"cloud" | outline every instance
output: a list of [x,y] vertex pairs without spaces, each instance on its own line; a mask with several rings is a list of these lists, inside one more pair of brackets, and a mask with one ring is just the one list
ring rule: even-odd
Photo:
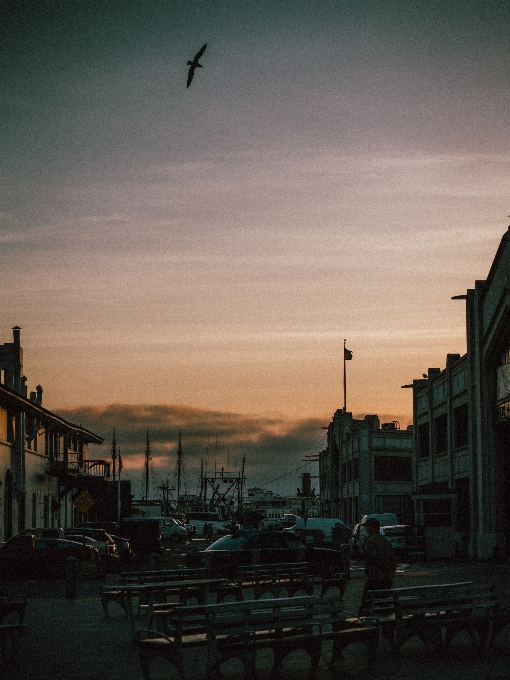
[[113,430],[123,459],[124,473],[133,483],[132,493],[137,497],[142,491],[147,431],[149,437],[151,457],[150,474],[151,493],[157,496],[157,487],[168,479],[176,485],[178,439],[181,432],[183,455],[183,483],[188,493],[194,493],[199,485],[201,465],[210,475],[223,469],[237,475],[244,469],[247,487],[263,485],[279,493],[294,493],[301,484],[302,471],[311,471],[313,475],[319,474],[317,465],[306,460],[305,456],[314,456],[325,447],[325,433],[322,428],[327,422],[317,418],[289,419],[278,414],[261,416],[208,410],[184,405],[154,404],[148,405],[116,403],[102,406],[88,406],[55,409],[58,413],[71,422],[79,424],[105,439],[104,445],[91,447],[90,458],[110,459]]

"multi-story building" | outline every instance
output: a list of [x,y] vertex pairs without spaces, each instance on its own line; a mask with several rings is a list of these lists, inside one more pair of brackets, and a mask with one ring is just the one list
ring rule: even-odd
[[416,456],[415,471],[417,486],[414,495],[418,522],[430,526],[450,526],[453,530],[453,538],[459,551],[470,556],[485,558],[510,553],[510,327],[510,231],[506,232],[501,241],[487,279],[475,282],[474,288],[452,298],[466,300],[467,353],[463,356],[448,354],[445,369],[429,368],[425,378],[413,381],[413,415]]
[[40,385],[28,396],[26,378],[23,374],[23,353],[20,343],[20,327],[13,327],[13,342],[0,345],[0,541],[4,541],[26,527],[73,526],[79,519],[80,513],[92,509],[94,500],[103,494],[110,476],[109,461],[88,459],[88,445],[102,443],[103,439],[79,425],[73,424],[42,407],[43,390]]
[[363,515],[373,513],[394,512],[402,523],[413,522],[413,507],[411,495],[413,488],[412,455],[413,439],[411,426],[403,432],[396,421],[381,424],[377,415],[367,415],[363,420],[353,419],[352,413],[337,409],[327,429],[327,447],[319,455],[320,505],[322,516],[339,518],[351,526],[357,523]]

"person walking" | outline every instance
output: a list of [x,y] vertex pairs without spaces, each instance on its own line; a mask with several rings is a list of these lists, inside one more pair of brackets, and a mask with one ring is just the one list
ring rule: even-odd
[[359,616],[363,616],[367,614],[368,610],[368,592],[374,590],[382,590],[391,589],[393,580],[396,570],[397,562],[396,553],[387,538],[380,533],[380,521],[373,517],[368,519],[365,525],[368,535],[368,537],[365,542],[365,552],[366,560],[365,571],[367,578],[365,583],[359,612]]

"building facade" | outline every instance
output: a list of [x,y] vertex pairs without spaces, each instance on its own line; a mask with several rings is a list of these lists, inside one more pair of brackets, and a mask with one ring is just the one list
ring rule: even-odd
[[327,447],[319,455],[320,503],[321,516],[341,519],[352,527],[366,514],[372,513],[395,512],[401,523],[413,522],[413,503],[410,495],[413,489],[413,442],[412,427],[402,432],[397,421],[381,424],[377,415],[367,415],[363,420],[353,419],[352,413],[337,409],[327,429]]
[[110,463],[103,460],[90,460],[88,456],[88,444],[101,444],[103,439],[82,427],[71,423],[42,407],[43,390],[40,385],[28,395],[26,378],[23,374],[23,353],[20,342],[20,327],[13,327],[13,342],[0,345],[0,541],[4,541],[25,528],[62,526],[67,527],[73,526],[80,520],[80,512],[74,502],[80,492],[86,492],[80,497],[86,507],[105,492],[110,476]]
[[501,241],[487,279],[475,282],[475,287],[452,299],[465,300],[467,349],[466,355],[448,354],[445,369],[429,368],[425,378],[413,381],[413,416],[416,456],[415,463],[416,487],[414,495],[418,521],[425,526],[453,526],[455,544],[459,553],[484,559],[510,555],[510,268],[510,231],[506,232]]

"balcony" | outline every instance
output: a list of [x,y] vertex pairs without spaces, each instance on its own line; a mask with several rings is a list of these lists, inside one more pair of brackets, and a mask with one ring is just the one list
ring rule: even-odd
[[70,477],[75,477],[100,478],[106,480],[110,480],[110,461],[95,459],[78,460],[77,456],[70,454],[66,460],[60,457],[56,459],[50,459],[48,466],[47,473],[52,476],[60,478],[64,480]]

